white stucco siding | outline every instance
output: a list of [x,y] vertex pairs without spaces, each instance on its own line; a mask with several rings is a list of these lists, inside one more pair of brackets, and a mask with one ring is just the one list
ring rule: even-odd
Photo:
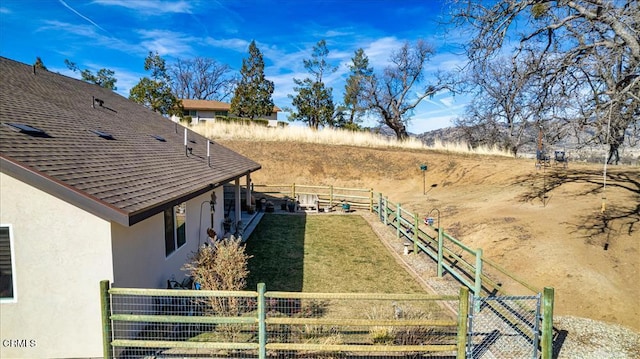
[[100,312],[99,281],[104,279],[113,280],[110,223],[1,172],[0,175],[0,223],[12,225],[15,260],[16,301],[12,303],[0,303],[0,358],[55,358],[102,357],[102,328]]
[[[167,280],[173,278],[180,282],[189,274],[181,269],[191,256],[206,239],[206,230],[210,222],[210,192],[188,201],[186,209],[186,243],[167,257],[165,253],[164,224],[163,213],[159,213],[148,219],[127,228],[117,224],[112,224],[113,238],[113,247],[114,287],[141,288],[166,288]],[[218,188],[216,192],[217,197],[216,212],[216,221],[221,227],[223,207],[222,200],[223,196],[222,189]]]

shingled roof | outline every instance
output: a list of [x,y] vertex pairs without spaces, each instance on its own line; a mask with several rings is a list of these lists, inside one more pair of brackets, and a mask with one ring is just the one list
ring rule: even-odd
[[[199,110],[222,111],[230,111],[231,105],[232,104],[214,100],[208,100],[186,99],[181,99],[184,110]],[[274,105],[273,112],[279,112],[282,110],[278,107]]]
[[216,143],[209,144],[210,164],[207,155],[207,139],[187,129],[189,152],[184,145],[184,127],[127,99],[108,89],[0,57],[0,167],[1,171],[105,219],[129,226],[160,212],[169,207],[209,191],[221,184],[241,177],[260,168],[259,164]]

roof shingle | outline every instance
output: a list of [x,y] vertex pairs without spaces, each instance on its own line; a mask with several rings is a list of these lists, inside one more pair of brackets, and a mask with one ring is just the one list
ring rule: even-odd
[[[187,146],[192,149],[189,154],[184,145],[184,128],[166,118],[107,89],[58,74],[39,69],[35,71],[31,66],[0,57],[0,163],[2,171],[102,217],[128,226],[159,212],[167,207],[210,190],[216,186],[260,169],[259,164],[216,143],[210,143],[211,167],[207,158],[207,139],[189,130]],[[7,124],[8,123],[24,124],[40,129],[51,137],[29,135]],[[100,136],[97,131],[112,135],[113,141]],[[154,136],[161,136],[165,141],[158,140]]]

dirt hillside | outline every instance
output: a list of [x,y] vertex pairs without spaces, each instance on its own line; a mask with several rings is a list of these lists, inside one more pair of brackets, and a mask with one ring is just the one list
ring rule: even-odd
[[[371,188],[414,212],[425,214],[437,207],[442,225],[446,231],[472,247],[483,248],[484,254],[533,285],[539,287],[554,287],[556,295],[555,313],[615,323],[640,331],[640,174],[640,167],[609,166],[606,187],[603,194],[603,165],[570,163],[568,168],[551,167],[536,169],[532,160],[488,156],[466,155],[419,150],[371,149],[358,147],[279,142],[219,141],[224,145],[261,163],[262,169],[253,175],[254,182],[260,184],[300,184]],[[420,164],[428,165],[424,184]],[[602,215],[603,201],[606,209]]]

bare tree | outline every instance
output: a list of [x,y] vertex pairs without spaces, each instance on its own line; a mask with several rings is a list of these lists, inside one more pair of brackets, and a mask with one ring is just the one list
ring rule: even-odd
[[603,0],[570,0],[552,1],[530,0],[499,0],[488,4],[473,0],[456,0],[454,8],[454,23],[471,30],[471,40],[466,49],[474,72],[482,73],[496,56],[509,52],[514,59],[532,58],[533,62],[524,76],[537,77],[540,82],[540,105],[547,109],[558,97],[571,98],[578,102],[572,118],[564,116],[565,124],[580,132],[585,143],[609,143],[610,159],[615,162],[618,148],[624,143],[625,133],[632,129],[637,129],[640,95],[640,3],[636,0],[607,1]]
[[196,57],[192,59],[179,59],[169,67],[169,74],[171,78],[172,87],[172,91],[178,98],[183,99],[216,100],[222,101],[229,97],[233,92],[236,81],[234,77],[230,75],[232,70],[229,65],[218,63],[215,59],[200,57]]
[[519,149],[526,140],[525,135],[528,125],[535,121],[535,111],[528,89],[530,84],[526,77],[521,76],[524,65],[500,58],[486,66],[484,73],[473,72],[471,79],[478,89],[473,99],[467,108],[467,115],[455,123],[459,126],[463,125],[475,129],[475,138],[467,139],[472,144],[493,146],[497,145],[504,149],[509,151],[516,156]]
[[426,85],[419,90],[413,89],[422,83],[424,76],[424,67],[434,53],[432,47],[422,40],[418,40],[413,46],[407,42],[396,52],[392,53],[390,59],[391,65],[387,67],[381,75],[368,77],[367,100],[369,109],[380,116],[382,122],[391,128],[395,133],[398,139],[402,140],[408,138],[408,133],[406,129],[407,123],[417,105],[425,98],[433,95],[449,86],[439,79],[435,85]]

